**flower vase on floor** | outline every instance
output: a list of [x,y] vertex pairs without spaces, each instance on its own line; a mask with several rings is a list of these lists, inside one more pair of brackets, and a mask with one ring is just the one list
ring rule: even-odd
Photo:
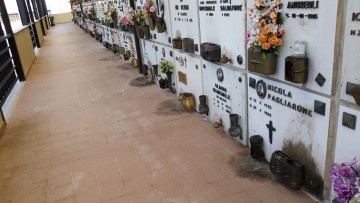
[[209,109],[209,108],[206,101],[207,98],[206,95],[200,95],[199,98],[200,103],[199,106],[199,112],[200,114],[204,114],[208,115]]
[[229,117],[230,117],[230,121],[231,125],[228,131],[230,135],[230,136],[235,137],[240,137],[240,139],[243,139],[242,134],[242,130],[239,124],[238,123],[239,119],[239,115],[235,114],[230,114]]
[[168,72],[166,73],[167,77],[167,87],[170,89],[172,86],[172,72]]

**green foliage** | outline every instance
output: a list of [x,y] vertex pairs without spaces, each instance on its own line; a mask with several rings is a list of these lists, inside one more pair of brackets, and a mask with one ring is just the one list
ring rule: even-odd
[[161,73],[165,74],[169,72],[171,72],[171,71],[174,67],[174,66],[170,64],[170,62],[166,60],[162,60],[160,63],[160,69]]

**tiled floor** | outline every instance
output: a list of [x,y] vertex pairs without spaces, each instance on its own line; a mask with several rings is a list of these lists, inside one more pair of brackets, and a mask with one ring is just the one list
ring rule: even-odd
[[314,202],[301,192],[293,192],[273,181],[254,181],[236,177],[227,162],[232,154],[246,150],[223,133],[215,129],[196,113],[184,113],[176,115],[160,115],[153,112],[162,100],[177,99],[156,86],[134,87],[127,85],[131,79],[138,77],[138,71],[124,66],[124,62],[73,24],[63,24],[52,28],[37,58],[27,81],[22,84],[15,99],[14,109],[8,117],[7,131],[0,144],[0,202],[117,202],[121,203],[158,202],[291,202]]

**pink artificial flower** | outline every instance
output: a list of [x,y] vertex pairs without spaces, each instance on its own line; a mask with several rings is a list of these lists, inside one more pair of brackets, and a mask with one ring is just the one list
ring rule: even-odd
[[155,6],[151,6],[149,10],[151,11],[149,12],[153,12],[152,13],[156,11],[156,10]]

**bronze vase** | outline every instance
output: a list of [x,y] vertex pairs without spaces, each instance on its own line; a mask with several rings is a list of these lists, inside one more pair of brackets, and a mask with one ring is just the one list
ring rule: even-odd
[[251,156],[254,160],[255,159],[259,160],[264,158],[264,153],[262,149],[263,139],[260,135],[253,135],[255,136],[251,136],[250,139]]
[[131,33],[135,33],[135,27],[133,26],[128,26],[128,32]]
[[144,38],[144,34],[143,27],[141,26],[136,26],[136,33],[139,38]]
[[162,33],[166,31],[166,25],[164,19],[162,17],[158,17],[157,19],[156,17],[155,23],[158,30],[158,33]]
[[196,105],[196,103],[194,95],[190,93],[183,93],[182,96],[181,100],[182,104],[185,109],[190,111],[195,109]]
[[276,71],[277,60],[277,56],[276,55],[272,53],[268,53],[266,59],[263,58],[261,53],[254,52],[253,50],[248,49],[248,70],[252,72],[255,72],[266,75],[271,75],[275,73]]
[[200,95],[199,98],[200,103],[199,106],[199,112],[200,114],[204,114],[208,115],[209,109],[209,108],[206,101],[207,99],[206,95]]
[[281,151],[276,151],[272,154],[270,162],[270,169],[273,174],[282,182],[284,183],[291,188],[295,190],[299,190],[300,188],[304,186],[305,180],[305,165],[298,161],[292,158],[288,155],[285,153]]
[[175,38],[172,40],[173,46],[173,48],[178,49],[182,49],[182,39],[178,37],[179,38]]
[[151,17],[147,17],[149,25],[149,27],[151,30],[155,30],[155,19]]
[[144,37],[145,39],[149,40],[151,35],[149,26],[147,25],[143,25],[145,26],[142,26]]
[[230,136],[235,137],[240,137],[240,139],[243,139],[242,134],[242,130],[239,124],[238,123],[239,119],[239,115],[237,114],[231,114],[229,115],[230,119],[230,123],[231,125],[228,131],[230,135]]

